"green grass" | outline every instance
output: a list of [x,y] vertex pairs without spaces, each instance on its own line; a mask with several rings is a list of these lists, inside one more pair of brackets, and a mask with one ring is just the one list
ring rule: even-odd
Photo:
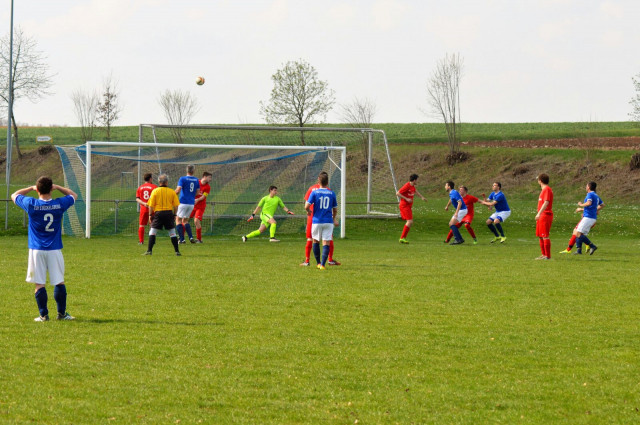
[[[553,261],[532,261],[540,253],[526,205],[515,203],[519,211],[504,225],[508,238],[505,245],[492,246],[480,212],[475,227],[482,243],[455,247],[443,245],[448,213],[425,206],[418,208],[408,247],[399,245],[400,219],[347,222],[348,239],[336,241],[336,256],[344,265],[323,271],[299,267],[304,244],[303,237],[284,235],[281,244],[271,244],[263,237],[243,244],[236,238],[207,238],[204,245],[182,245],[183,257],[174,257],[167,237],[160,237],[152,257],[143,257],[134,237],[80,239],[64,238],[70,313],[78,317],[75,322],[33,323],[37,313],[30,284],[25,284],[27,249],[25,236],[0,237],[3,296],[0,302],[0,423],[93,424],[131,423],[382,424],[478,424],[482,423],[627,424],[640,420],[638,313],[640,297],[636,275],[639,254],[637,210],[605,210],[592,238],[601,247],[594,256],[558,256],[578,218],[559,205],[552,233]],[[50,311],[56,309],[49,289]]]
[[[576,122],[554,123],[463,123],[461,130],[461,141],[470,141],[548,139],[640,136],[640,127],[637,122]],[[384,130],[390,143],[440,143],[445,142],[447,138],[443,123],[375,123],[371,127]],[[21,147],[36,146],[36,136],[45,135],[52,136],[54,144],[60,145],[73,144],[82,144],[79,127],[26,127],[19,129],[20,143]],[[138,141],[138,126],[117,126],[112,128],[111,141]],[[94,133],[94,140],[104,140],[106,136],[104,132],[98,129]],[[345,128],[346,124],[325,124],[316,126]],[[6,136],[0,136],[0,141],[6,141]]]

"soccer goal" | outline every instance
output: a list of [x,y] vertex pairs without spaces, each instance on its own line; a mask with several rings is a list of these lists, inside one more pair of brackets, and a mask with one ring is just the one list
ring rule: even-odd
[[277,216],[279,233],[303,233],[306,220],[302,199],[308,187],[314,184],[321,170],[329,174],[331,189],[336,193],[339,202],[340,236],[345,237],[345,208],[346,146],[303,146],[225,145],[123,142],[92,141],[77,147],[58,148],[65,160],[65,182],[81,196],[69,215],[65,232],[90,238],[92,234],[134,233],[138,223],[135,197],[136,185],[130,184],[130,173],[153,173],[156,182],[158,174],[168,174],[170,187],[175,187],[179,177],[185,174],[187,164],[196,165],[196,175],[205,171],[213,173],[211,201],[208,202],[204,227],[207,234],[207,224],[216,229],[215,233],[238,236],[250,232],[257,225],[245,222],[259,200],[267,194],[270,185],[278,186],[280,196],[288,207],[297,213],[293,216],[284,214]]

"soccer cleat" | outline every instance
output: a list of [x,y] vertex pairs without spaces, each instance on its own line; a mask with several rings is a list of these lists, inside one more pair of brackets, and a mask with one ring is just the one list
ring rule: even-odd
[[140,242],[139,240],[138,245],[143,245],[143,242]]
[[68,321],[75,320],[75,317],[71,316],[69,313],[65,312],[64,314],[58,313],[57,318],[57,320],[64,320]]
[[535,260],[545,260],[549,259],[549,258],[543,255],[540,256],[534,259]]
[[593,253],[599,248],[593,244],[591,244],[589,249],[588,250],[589,255],[593,255]]
[[196,239],[195,242],[192,243],[201,244],[204,242],[202,240]]
[[242,242],[246,242],[247,241],[247,237],[243,235],[242,238]]
[[197,243],[195,242],[197,241],[193,238],[190,238],[190,242],[193,244]]
[[493,238],[490,242],[490,243],[494,243],[500,241],[501,238],[497,236]]
[[181,240],[177,243],[182,244],[186,244],[186,241],[185,240]]
[[577,250],[577,251],[572,254],[574,255],[582,255],[582,252],[579,250]]
[[476,239],[474,239],[473,244],[476,245],[478,244],[478,240]]
[[500,243],[504,243],[505,242],[507,238],[505,237],[501,237],[500,239]]
[[270,240],[268,241],[273,242],[279,242],[281,241],[275,238],[270,238]]
[[145,256],[148,255],[150,255],[148,256],[152,255],[152,251],[147,251],[141,255]]
[[34,319],[35,322],[42,322],[49,321],[49,316],[47,315],[43,316],[40,316]]
[[325,270],[325,266],[323,266],[320,264],[318,264],[317,267],[317,269],[321,270]]
[[342,264],[341,263],[335,260],[331,260],[326,264],[334,266],[338,266]]
[[178,251],[176,251],[175,254],[177,256],[181,256],[181,253]]
[[310,265],[309,261],[305,261],[301,263],[300,262],[300,266],[306,267],[310,266]]
[[450,240],[446,240],[446,238],[443,242],[443,243],[447,244],[451,241]]
[[589,245],[585,243],[584,245],[583,243],[583,245],[586,251],[587,249],[587,252],[590,248],[590,245]]
[[399,238],[399,242],[402,244],[409,244],[409,243],[405,238],[401,238],[400,240]]
[[461,240],[454,240],[454,241],[449,244],[451,245],[456,245],[463,244],[465,242],[464,239],[459,239]]
[[558,252],[561,254],[567,254],[571,253],[571,249],[565,249],[565,250]]

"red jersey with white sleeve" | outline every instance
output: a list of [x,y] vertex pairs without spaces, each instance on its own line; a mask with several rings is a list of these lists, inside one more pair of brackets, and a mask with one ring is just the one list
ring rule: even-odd
[[463,201],[467,207],[467,216],[466,214],[462,221],[471,223],[473,219],[474,215],[474,204],[480,201],[479,200],[479,199],[471,195],[468,194],[463,197]]
[[544,212],[542,213],[543,215],[552,216],[553,214],[552,208],[553,204],[553,194],[552,190],[549,186],[545,186],[541,191],[538,201],[538,207],[537,205],[538,212],[546,200],[549,202]]
[[[398,191],[403,197],[409,198],[413,201],[415,194],[416,190],[415,186],[408,182]],[[409,203],[404,198],[400,198],[400,203],[399,205],[400,209],[409,208],[413,207],[413,202]]]
[[[140,186],[137,190],[136,194],[136,198],[142,200],[146,204],[151,196],[151,192],[158,186],[152,183],[146,182]],[[141,214],[144,210],[144,214],[148,214],[148,207],[141,205]]]

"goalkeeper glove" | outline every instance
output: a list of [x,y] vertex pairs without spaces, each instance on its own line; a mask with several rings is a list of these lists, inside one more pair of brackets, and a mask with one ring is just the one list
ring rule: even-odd
[[247,220],[247,222],[251,222],[255,217],[255,214],[252,214]]

